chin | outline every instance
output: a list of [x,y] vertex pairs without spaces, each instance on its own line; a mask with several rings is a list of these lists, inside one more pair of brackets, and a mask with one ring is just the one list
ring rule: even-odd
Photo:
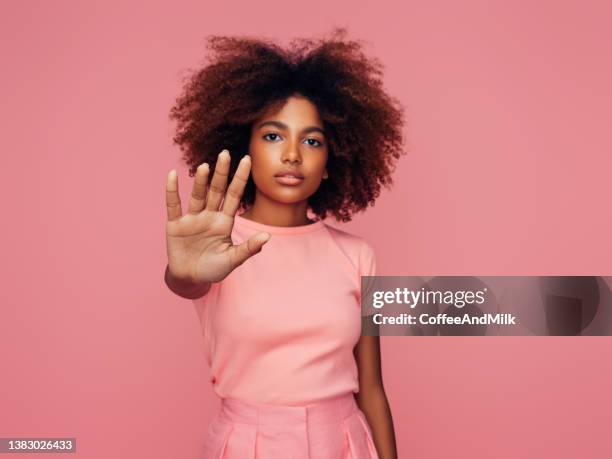
[[[275,179],[270,180],[269,178],[261,180],[257,180],[258,177],[254,177],[255,185],[258,191],[269,199],[284,204],[292,204],[301,202],[308,199],[311,196],[318,190],[321,182],[313,182],[312,179],[308,179],[303,183],[298,186],[288,186],[276,183]],[[258,182],[262,185],[264,186],[258,186]]]
[[308,199],[310,195],[307,195],[295,193],[288,193],[284,194],[276,193],[271,195],[267,195],[273,200],[285,204],[292,204],[300,202]]
[[314,192],[309,193],[302,189],[297,188],[290,188],[288,187],[285,189],[261,190],[262,194],[266,195],[269,199],[285,204],[292,204],[300,202],[308,199]]

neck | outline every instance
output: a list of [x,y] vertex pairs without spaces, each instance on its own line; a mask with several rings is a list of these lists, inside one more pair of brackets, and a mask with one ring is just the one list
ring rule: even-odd
[[247,211],[240,215],[247,219],[260,223],[273,226],[282,226],[286,227],[307,225],[313,222],[307,218],[307,200],[287,204],[271,200],[257,192],[254,203]]

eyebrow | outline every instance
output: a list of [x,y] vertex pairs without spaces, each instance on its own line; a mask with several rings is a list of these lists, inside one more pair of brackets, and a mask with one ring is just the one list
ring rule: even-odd
[[[286,124],[279,121],[269,120],[270,121],[265,121],[257,125],[257,130],[268,125],[277,127],[277,128],[286,130],[289,128]],[[324,130],[316,126],[309,126],[302,130],[306,133],[315,132],[319,132],[325,136]]]

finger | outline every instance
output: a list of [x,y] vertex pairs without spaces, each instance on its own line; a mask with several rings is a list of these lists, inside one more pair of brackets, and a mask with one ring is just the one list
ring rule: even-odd
[[223,197],[225,190],[230,167],[230,155],[227,150],[223,150],[218,156],[212,180],[208,192],[206,207],[207,210],[217,211]]
[[227,191],[223,204],[222,212],[229,216],[234,217],[240,204],[249,175],[251,162],[250,161],[250,155],[245,155],[241,160],[230,184]]
[[241,265],[246,260],[260,251],[263,246],[271,237],[269,233],[257,233],[241,244],[230,247],[230,256],[234,267]]
[[202,163],[197,169],[190,199],[188,212],[192,214],[197,214],[203,210],[206,198],[207,190],[206,191],[209,173],[209,167],[207,163]]
[[172,169],[169,173],[167,177],[166,192],[166,201],[168,220],[169,221],[175,220],[181,217],[181,204],[178,187],[178,176],[176,170]]

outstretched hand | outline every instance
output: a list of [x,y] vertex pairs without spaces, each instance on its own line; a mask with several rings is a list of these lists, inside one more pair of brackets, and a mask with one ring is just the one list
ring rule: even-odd
[[246,155],[241,160],[226,193],[226,189],[230,166],[230,154],[226,149],[219,154],[212,180],[208,187],[209,167],[206,162],[197,168],[187,214],[182,215],[181,203],[178,188],[178,176],[174,169],[167,176],[166,199],[168,219],[166,225],[168,268],[174,277],[195,283],[216,282],[220,281],[249,258],[259,252],[271,236],[267,233],[257,233],[239,245],[233,245],[231,234],[235,217],[249,176],[251,164],[250,156]]

